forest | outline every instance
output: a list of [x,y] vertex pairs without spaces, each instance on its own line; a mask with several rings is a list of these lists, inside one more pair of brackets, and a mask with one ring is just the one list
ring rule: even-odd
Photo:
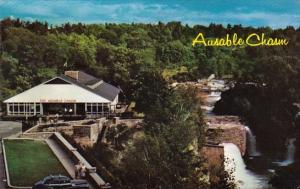
[[[76,24],[67,23],[60,26],[54,26],[36,21],[31,23],[19,20],[3,19],[1,23],[1,80],[6,82],[1,82],[1,100],[38,84],[42,81],[66,70],[76,69],[81,70],[118,85],[126,92],[129,98],[133,97],[134,87],[138,73],[148,68],[158,70],[168,82],[177,81],[196,80],[214,73],[219,78],[224,77],[239,81],[255,81],[263,80],[263,76],[255,73],[257,68],[264,73],[270,65],[275,71],[295,71],[289,66],[296,67],[299,55],[299,28],[288,27],[284,29],[273,30],[267,27],[263,28],[244,27],[240,25],[228,26],[213,24],[206,26],[197,25],[193,26],[183,25],[179,22],[151,24],[97,24],[85,25],[80,23]],[[204,33],[206,37],[223,37],[227,34],[237,33],[241,37],[247,36],[251,33],[263,33],[271,37],[283,37],[289,40],[289,46],[269,47],[251,47],[247,46],[235,47],[206,47],[199,45],[193,47],[192,42],[199,32]],[[269,79],[276,79],[285,82],[279,77],[286,77],[286,73],[277,74],[269,71]],[[276,60],[273,66],[267,63],[272,59]],[[285,65],[287,69],[280,69]],[[281,85],[277,81],[274,85]]]
[[[166,86],[172,82],[193,81],[215,74],[217,78],[225,79],[229,82],[233,83],[233,87],[222,95],[222,100],[218,102],[214,111],[218,114],[228,114],[242,116],[245,122],[251,124],[254,131],[266,150],[283,147],[286,136],[295,135],[300,142],[300,117],[294,117],[299,110],[294,104],[300,102],[300,28],[295,28],[291,26],[281,29],[274,29],[267,27],[256,28],[230,24],[226,26],[212,23],[207,26],[197,25],[191,26],[176,22],[149,24],[134,23],[130,24],[117,24],[113,23],[97,24],[68,23],[54,26],[44,22],[31,22],[7,18],[0,21],[0,81],[0,102],[7,98],[32,87],[66,70],[82,70],[122,88],[126,95],[128,101],[137,101],[137,111],[146,113],[148,122],[147,132],[149,137],[144,142],[152,144],[153,148],[159,148],[159,142],[164,142],[175,139],[165,134],[169,132],[178,135],[180,130],[163,130],[163,125],[174,125],[183,124],[178,112],[178,106],[172,103],[173,99],[186,105],[180,111],[187,113],[198,109],[191,105],[191,99],[181,100],[189,95],[182,92],[178,94],[170,94]],[[289,42],[287,46],[263,46],[253,47],[245,45],[225,47],[214,47],[199,45],[192,46],[192,42],[199,32],[204,33],[207,38],[216,38],[236,33],[238,36],[245,37],[252,33],[263,33],[268,37],[286,38]],[[165,181],[152,179],[151,183],[160,183],[156,185],[141,185],[141,188],[157,188],[168,185],[172,181],[178,181],[177,178],[167,178],[167,172],[178,171],[182,174],[188,174],[190,179],[197,174],[203,174],[203,172],[183,172],[176,169],[164,171],[160,173],[153,171],[155,167],[144,167],[151,169],[153,174],[164,174]],[[185,184],[193,188],[200,185],[194,180],[186,180],[186,182],[173,182],[173,188],[179,188]],[[290,170],[281,170],[286,177],[290,174],[292,178],[286,179],[297,179],[293,173],[300,172],[299,168],[291,166]],[[183,159],[181,163],[187,167],[198,165],[201,171],[201,162],[192,162],[193,157],[187,156],[192,159]],[[203,131],[191,126],[191,132],[198,136],[203,136]],[[189,125],[199,124],[192,115],[189,122],[183,123]],[[131,167],[131,163],[139,160],[130,157],[124,166]],[[178,150],[178,146],[167,148],[170,154],[164,154],[169,157],[173,154],[172,149]],[[174,119],[164,119],[168,115],[179,115]],[[131,178],[140,174],[137,170],[132,170],[135,174]],[[278,180],[284,180],[279,173]],[[173,158],[166,163],[172,164]],[[161,107],[161,102],[165,102],[165,106]],[[132,183],[126,183],[129,189]],[[204,142],[199,139],[199,146]],[[125,182],[120,175],[120,182]],[[157,137],[162,141],[153,140]],[[141,175],[145,179],[148,175]],[[300,150],[297,157],[300,159]],[[157,108],[162,111],[156,112]]]

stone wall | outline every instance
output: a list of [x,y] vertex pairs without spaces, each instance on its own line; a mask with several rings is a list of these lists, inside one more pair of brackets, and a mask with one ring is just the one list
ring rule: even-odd
[[108,121],[104,118],[86,122],[75,122],[71,125],[73,125],[73,136],[78,137],[83,137],[81,138],[87,137],[92,143],[96,143],[98,139],[98,137],[102,129],[105,122],[107,122]]
[[139,125],[143,122],[143,119],[121,119],[115,118],[114,124],[124,124],[128,126],[130,128],[135,127]]
[[90,142],[95,142],[97,141],[100,129],[98,126],[99,125],[94,124],[92,125],[74,125],[73,128],[73,135],[76,137],[87,137],[92,141]]
[[44,139],[42,140],[49,138],[52,134],[53,136],[53,132],[38,132],[34,133],[23,133],[18,136],[18,138],[26,138],[33,139],[31,138],[36,139]]
[[219,128],[209,128],[209,130],[216,133],[216,136],[214,140],[215,140],[220,143],[232,143],[238,146],[242,155],[245,155],[246,149],[246,131],[244,127],[233,125],[229,127],[228,125],[226,128],[221,128],[225,126],[224,125],[220,125]]
[[216,143],[232,143],[238,146],[242,155],[245,155],[246,149],[246,131],[245,127],[241,122],[237,116],[211,116],[210,118],[206,118],[206,120],[205,120],[209,127],[208,128],[208,134],[209,132],[208,140],[212,140]]

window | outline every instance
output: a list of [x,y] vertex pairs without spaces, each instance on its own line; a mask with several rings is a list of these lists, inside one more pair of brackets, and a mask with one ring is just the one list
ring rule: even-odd
[[40,104],[36,104],[36,113],[39,114],[40,114]]
[[9,114],[14,115],[31,115],[40,114],[41,109],[41,105],[40,103],[34,104],[36,103],[11,103],[13,104],[9,104],[8,108],[9,112]]
[[18,111],[23,112],[24,112],[24,104],[22,103],[20,103],[20,110]]
[[44,184],[53,184],[54,179],[50,177],[51,178],[45,178],[44,180]]
[[18,112],[18,104],[14,104],[13,106],[13,110],[14,112]]
[[60,179],[60,183],[65,184],[66,183],[70,183],[70,179],[66,177],[61,177]]
[[98,115],[107,115],[109,112],[109,103],[87,103],[87,107],[86,112],[87,114]]
[[9,104],[9,111],[12,112],[13,110],[13,105],[11,104]]
[[91,113],[92,112],[92,108],[90,104],[87,104],[87,112]]
[[92,104],[93,108],[92,107],[93,112],[97,113],[98,112],[97,109],[97,105],[98,104],[94,103]]
[[102,111],[107,112],[109,111],[108,104],[106,104],[103,108],[105,109]]

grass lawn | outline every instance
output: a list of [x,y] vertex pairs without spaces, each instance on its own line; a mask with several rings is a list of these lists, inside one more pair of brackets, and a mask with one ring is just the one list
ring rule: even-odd
[[68,174],[62,165],[45,142],[44,141],[24,140],[18,139],[20,140],[6,140],[4,141],[10,179],[12,185],[17,186],[31,186],[37,181],[51,174],[53,175],[56,174],[68,175]]

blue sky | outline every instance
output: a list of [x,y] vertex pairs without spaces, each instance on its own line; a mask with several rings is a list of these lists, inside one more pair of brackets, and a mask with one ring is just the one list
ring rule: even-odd
[[275,28],[284,27],[288,25],[300,27],[300,0],[178,0],[174,1],[166,0],[153,0],[149,1],[141,0],[132,0],[128,1],[122,0],[90,0],[92,1],[83,0],[0,0],[0,18],[9,17],[33,21],[34,20],[46,21],[52,24],[61,24],[66,22],[99,23],[111,22],[120,23],[129,23],[133,22],[140,23],[156,23],[159,21],[165,22],[172,21],[180,21],[187,24],[192,25],[198,24],[207,25],[212,22],[227,25],[228,23],[233,24],[241,24],[247,26],[269,26]]

